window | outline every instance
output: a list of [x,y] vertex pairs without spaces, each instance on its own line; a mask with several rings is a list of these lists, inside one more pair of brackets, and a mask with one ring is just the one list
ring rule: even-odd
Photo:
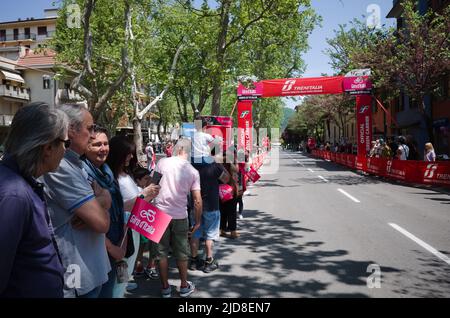
[[50,77],[46,75],[44,75],[43,78],[43,89],[50,89]]
[[14,40],[18,40],[19,38],[19,29],[14,29],[13,32],[13,38]]
[[47,27],[45,26],[41,26],[43,27],[38,27],[38,35],[43,36],[43,35],[47,36]]
[[0,30],[0,41],[6,41],[6,30]]
[[30,28],[24,28],[24,35],[25,39],[30,39]]

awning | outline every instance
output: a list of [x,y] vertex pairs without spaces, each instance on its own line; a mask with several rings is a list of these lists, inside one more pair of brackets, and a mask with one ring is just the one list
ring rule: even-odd
[[3,70],[0,70],[0,71],[4,76],[6,80],[14,81],[16,82],[25,83],[24,79],[19,75],[14,73]]

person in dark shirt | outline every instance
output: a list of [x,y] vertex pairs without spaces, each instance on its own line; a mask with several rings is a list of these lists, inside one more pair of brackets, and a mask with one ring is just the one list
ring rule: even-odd
[[[202,202],[203,200],[203,210],[201,224],[199,229],[193,233],[191,240],[191,258],[189,267],[191,270],[200,269],[207,273],[217,269],[218,265],[217,261],[213,258],[213,242],[219,238],[220,217],[219,202],[219,182],[228,183],[230,176],[221,164],[215,162],[210,164],[192,164],[198,170],[200,175]],[[199,241],[202,236],[205,240],[205,252],[206,256],[205,263],[198,259],[198,255]]]
[[63,276],[64,270],[58,254],[58,249],[53,234],[53,230],[43,193],[43,185],[35,180],[40,176],[48,172],[56,170],[70,142],[67,137],[68,123],[67,116],[59,110],[53,109],[45,103],[32,103],[20,109],[14,117],[11,126],[10,132],[5,143],[5,155],[0,164],[0,250],[2,254],[0,261],[0,298],[62,298],[64,282]]

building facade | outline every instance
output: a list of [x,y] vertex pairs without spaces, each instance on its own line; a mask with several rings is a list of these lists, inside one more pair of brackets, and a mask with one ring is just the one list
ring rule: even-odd
[[69,89],[71,78],[57,79],[56,74],[56,53],[50,49],[46,47],[46,42],[51,39],[56,29],[57,9],[49,9],[44,11],[45,17],[40,19],[29,18],[6,22],[0,22],[0,146],[4,142],[14,115],[20,107],[30,102],[45,102],[52,106],[66,102],[83,102],[82,98],[73,91]]
[[[386,134],[409,136],[416,142],[420,155],[422,155],[424,150],[424,144],[430,141],[430,137],[428,136],[427,127],[419,105],[405,94],[400,94],[402,95],[389,106],[389,111],[396,120],[396,124],[388,122],[386,128]],[[442,78],[440,85],[440,94],[437,96],[428,96],[425,98],[426,112],[432,116],[433,124],[434,146],[437,154],[445,154],[450,155],[450,96],[449,92],[450,88],[450,80],[449,73]],[[440,13],[446,6],[450,5],[450,0],[418,0],[418,11],[423,14],[430,9]],[[401,4],[404,0],[394,0],[392,10],[388,13],[387,18],[395,18],[397,21],[397,29],[400,30],[404,27],[404,20],[402,16],[402,8]],[[379,118],[375,125],[382,126],[381,118]]]

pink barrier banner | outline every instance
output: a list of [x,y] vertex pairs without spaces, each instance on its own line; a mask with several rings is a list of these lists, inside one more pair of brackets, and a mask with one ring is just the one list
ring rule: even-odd
[[433,162],[435,163],[427,162],[421,162],[419,169],[419,175],[422,182],[426,184],[433,184],[445,186],[450,186],[450,163],[446,162]]
[[318,158],[331,158],[331,161],[345,165],[351,168],[372,174],[393,179],[411,183],[422,184],[435,185],[439,186],[450,187],[450,162],[434,162],[414,161],[388,160],[381,158],[367,158],[363,156],[357,156],[349,154],[339,154],[323,151],[315,150],[311,153]]
[[367,161],[367,172],[371,174],[374,174],[380,176],[386,176],[387,159],[377,158],[368,158]]
[[367,172],[367,158],[363,156],[358,156],[356,157],[355,166],[356,170],[360,170],[366,172]]
[[131,215],[127,224],[128,227],[134,230],[155,243],[159,243],[160,240],[170,222],[172,217],[165,213],[146,201],[138,197],[134,206],[131,212]]

